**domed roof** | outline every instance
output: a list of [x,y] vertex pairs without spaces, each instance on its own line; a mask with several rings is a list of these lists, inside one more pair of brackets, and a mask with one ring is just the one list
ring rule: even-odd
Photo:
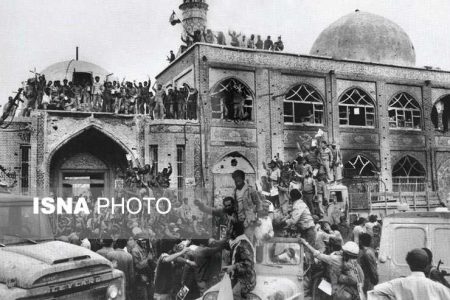
[[[93,76],[99,76],[102,82],[110,72],[97,65],[85,61],[75,60],[70,60],[56,63],[51,65],[42,71],[40,73],[45,75],[47,81],[51,80],[51,81],[67,79],[70,81],[72,80],[72,76],[74,71],[79,72],[92,73]],[[108,80],[113,80],[110,76]]]
[[344,16],[333,23],[320,34],[310,51],[310,55],[327,56],[336,59],[344,59],[404,66],[415,66],[416,59],[414,47],[409,37],[401,27],[393,22],[383,17],[365,12],[358,11]]

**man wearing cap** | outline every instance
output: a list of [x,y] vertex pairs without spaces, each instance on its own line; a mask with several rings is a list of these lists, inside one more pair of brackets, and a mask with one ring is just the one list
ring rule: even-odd
[[134,269],[136,278],[135,279],[135,299],[148,299],[150,291],[150,287],[151,281],[149,277],[151,270],[150,266],[153,259],[154,259],[154,255],[152,252],[146,253],[145,249],[139,245],[138,241],[144,241],[149,238],[145,233],[141,232],[135,235],[134,239],[129,239],[129,245],[131,242],[131,254],[133,258]]
[[300,242],[304,245],[306,250],[312,252],[315,258],[316,258],[329,266],[328,270],[329,276],[331,282],[333,299],[364,299],[362,288],[364,280],[364,274],[357,261],[357,259],[359,252],[359,246],[355,243],[350,241],[343,245],[341,251],[334,252],[329,255],[323,254],[310,245],[307,241],[300,237]]
[[425,250],[416,248],[407,253],[406,261],[411,271],[410,276],[403,278],[397,278],[387,282],[375,286],[373,290],[368,293],[368,300],[380,300],[385,299],[394,300],[421,300],[428,299],[439,300],[450,299],[450,289],[439,283],[425,277],[425,273],[428,263],[428,256]]

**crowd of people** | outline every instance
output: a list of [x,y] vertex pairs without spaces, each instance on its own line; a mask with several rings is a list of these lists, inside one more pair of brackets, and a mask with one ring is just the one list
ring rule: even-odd
[[[118,114],[133,114],[148,115],[153,119],[197,119],[197,90],[190,87],[186,84],[180,87],[169,87],[164,89],[162,85],[155,82],[152,87],[150,79],[144,82],[128,81],[109,81],[107,77],[103,83],[98,75],[94,77],[93,82],[87,81],[74,83],[66,79],[54,81],[47,81],[44,74],[36,74],[35,78],[28,79],[19,90],[20,101],[19,114],[23,116],[29,116],[32,110],[36,109],[49,110],[61,110],[75,112],[106,112]],[[15,103],[17,99],[10,97],[5,109]]]
[[[97,216],[80,216],[71,221],[57,222],[59,239],[91,249],[104,256],[125,273],[127,299],[197,299],[209,288],[222,284],[225,274],[229,274],[234,299],[246,299],[256,286],[257,276],[255,269],[257,248],[274,237],[297,238],[305,247],[304,286],[305,297],[311,296],[313,290],[318,294],[317,278],[327,280],[332,288],[333,299],[359,299],[392,293],[392,285],[402,285],[396,282],[378,285],[377,252],[380,242],[382,224],[375,214],[349,223],[347,211],[329,209],[338,201],[331,193],[321,191],[341,182],[339,171],[340,155],[338,148],[328,145],[320,131],[314,140],[298,146],[299,150],[298,156],[294,162],[284,163],[277,157],[266,166],[267,175],[262,177],[260,184],[252,185],[242,170],[236,170],[231,175],[236,188],[232,194],[222,199],[222,207],[209,206],[206,199],[186,198],[180,200],[169,192],[171,169],[170,165],[159,173],[153,164],[142,167],[130,167],[124,172],[117,172],[124,185],[116,188],[116,198],[125,194],[138,197],[168,197],[173,204],[173,208],[168,215],[146,214],[112,214],[108,210]],[[432,253],[427,249],[415,249],[408,254],[407,261],[413,272],[421,272],[444,287],[449,284],[435,273],[432,264]],[[277,256],[276,260],[300,261],[294,249],[289,249]],[[445,293],[438,287],[433,293]]]
[[[119,216],[120,222],[113,218],[91,217],[84,221],[79,219],[74,232],[62,231],[59,239],[91,249],[110,260],[114,266],[125,273],[127,299],[197,299],[209,288],[221,283],[224,274],[228,273],[231,279],[233,299],[245,299],[256,286],[255,258],[257,246],[275,236],[297,237],[305,248],[305,295],[309,296],[315,287],[313,278],[324,278],[330,282],[335,299],[365,299],[366,295],[389,292],[391,287],[385,284],[378,286],[377,253],[381,231],[381,221],[371,214],[368,220],[360,218],[353,224],[349,223],[345,214],[341,215],[337,224],[325,215],[321,218],[313,214],[304,200],[304,191],[300,188],[291,187],[285,211],[273,204],[273,196],[265,196],[261,190],[249,184],[243,171],[237,170],[231,175],[236,186],[233,195],[223,198],[221,207],[211,207],[201,200],[184,198],[181,203],[175,203],[175,210],[158,221],[151,220],[157,216]],[[171,166],[158,173],[147,164],[142,168],[128,168],[123,177],[125,186],[117,192],[129,192],[143,196],[150,194],[165,196],[171,175]],[[203,213],[204,219],[212,225],[211,230],[195,235],[199,222],[191,210],[195,206]],[[419,251],[425,251],[427,256],[423,274],[433,279],[431,252],[424,250],[413,250],[413,256]],[[414,273],[418,271],[416,259],[406,258]],[[289,259],[300,260],[288,251],[285,255]],[[190,230],[195,231],[191,238],[186,238]],[[97,234],[98,239],[92,239],[92,234]],[[223,257],[228,257],[228,261],[223,263]],[[182,234],[178,233],[182,229],[187,230]],[[279,255],[279,259],[285,259],[283,255]]]
[[[265,40],[259,35],[252,34],[248,36],[244,34],[229,30],[228,32],[229,40],[228,43],[225,35],[222,31],[214,32],[210,29],[206,29],[205,31],[197,30],[192,33],[186,33],[186,35],[181,37],[181,39],[185,44],[181,51],[183,51],[196,43],[205,43],[223,45],[228,45],[236,47],[251,49],[257,49],[271,51],[284,51],[284,44],[280,35],[275,42],[271,36],[267,36]],[[173,61],[170,58],[169,61]]]

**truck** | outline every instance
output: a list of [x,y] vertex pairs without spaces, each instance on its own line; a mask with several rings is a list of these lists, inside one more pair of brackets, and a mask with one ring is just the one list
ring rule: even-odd
[[62,300],[80,299],[87,300],[125,300],[124,277],[122,272],[113,268],[112,264],[106,259],[96,253],[82,247],[54,240],[48,215],[33,213],[33,199],[29,197],[13,195],[8,193],[0,192],[0,300],[39,300],[43,299]]
[[[260,245],[255,247],[256,257],[255,269],[257,282],[253,291],[249,294],[247,299],[252,300],[283,299],[284,300],[304,300],[303,279],[304,279],[303,266],[303,248],[297,238],[276,238],[265,241]],[[214,300],[218,298],[220,286],[219,284],[212,287],[204,293],[201,300]]]
[[388,281],[396,278],[408,276],[410,271],[405,259],[408,252],[415,248],[429,248],[433,254],[434,265],[438,265],[443,275],[450,273],[450,253],[448,249],[450,245],[450,212],[439,212],[431,211],[429,212],[401,212],[386,216],[383,220],[382,232],[378,260],[378,270],[380,283]]

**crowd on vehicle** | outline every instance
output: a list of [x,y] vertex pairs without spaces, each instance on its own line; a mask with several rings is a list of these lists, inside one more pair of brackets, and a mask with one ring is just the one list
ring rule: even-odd
[[[47,110],[58,110],[74,112],[105,112],[119,114],[132,114],[147,115],[154,119],[197,119],[197,90],[190,87],[186,84],[179,87],[164,87],[156,82],[151,86],[151,80],[140,82],[132,81],[109,81],[107,77],[103,82],[99,76],[95,76],[92,82],[88,81],[74,83],[66,79],[51,81],[47,81],[44,74],[36,74],[36,76],[25,81],[19,91],[20,95],[19,108],[16,113],[22,116],[29,116],[32,110],[38,109]],[[12,105],[5,105],[5,110],[18,101],[10,96],[8,103]]]

